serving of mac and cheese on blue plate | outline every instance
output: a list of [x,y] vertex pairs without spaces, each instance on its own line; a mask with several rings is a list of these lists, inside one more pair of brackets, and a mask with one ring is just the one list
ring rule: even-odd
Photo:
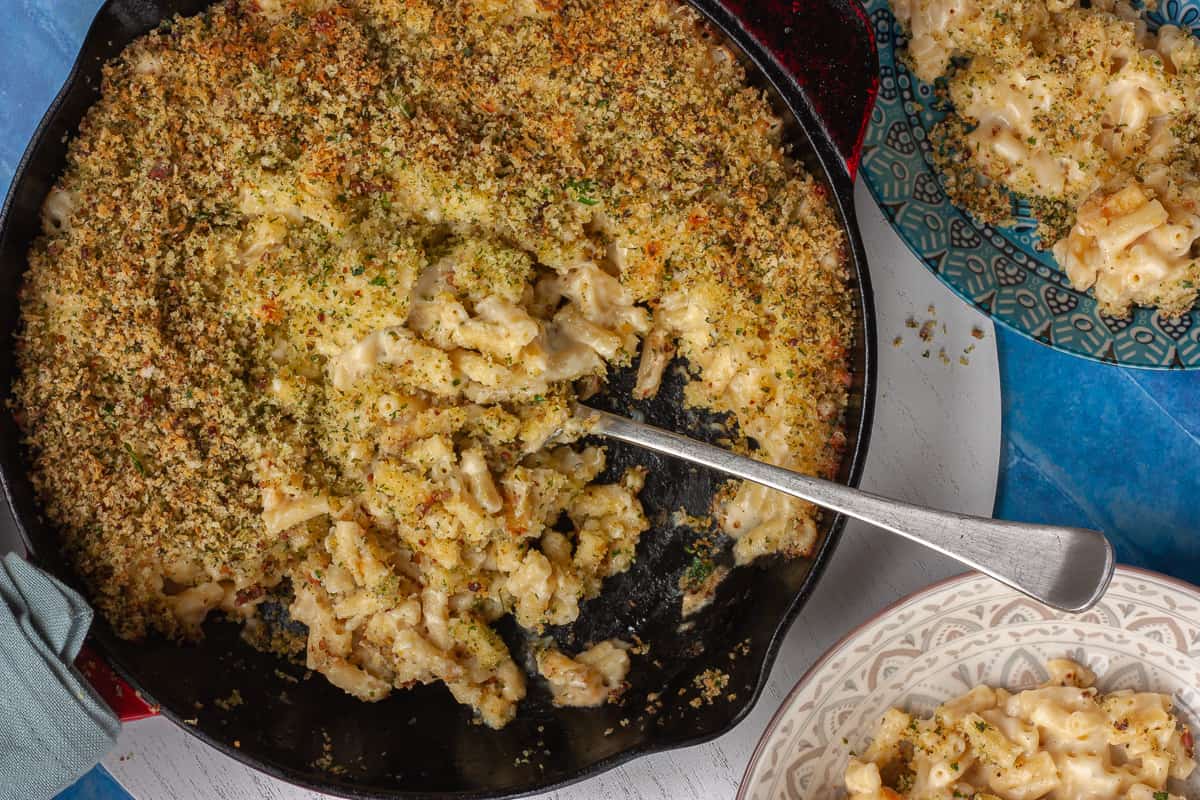
[[1012,329],[1066,352],[1130,366],[1173,368],[1200,366],[1200,315],[1194,308],[1200,283],[1200,131],[1195,114],[1200,98],[1200,47],[1194,35],[1198,6],[1186,0],[1171,0],[1149,10],[1119,2],[1074,3],[1064,0],[1012,3],[965,0],[876,0],[868,4],[880,45],[881,85],[863,151],[863,176],[894,227],[937,276],[962,297]]

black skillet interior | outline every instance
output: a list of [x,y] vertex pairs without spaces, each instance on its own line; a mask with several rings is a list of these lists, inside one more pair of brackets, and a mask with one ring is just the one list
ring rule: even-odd
[[[641,754],[702,742],[728,730],[747,713],[762,689],[780,641],[813,587],[842,527],[839,516],[825,515],[816,557],[806,560],[767,559],[731,573],[708,608],[681,626],[677,578],[693,558],[684,550],[696,533],[670,525],[668,514],[681,507],[704,515],[718,478],[712,473],[609,442],[611,471],[636,462],[651,468],[642,499],[656,527],[642,536],[634,568],[608,582],[602,595],[585,605],[578,623],[553,633],[568,649],[611,636],[642,639],[650,650],[635,659],[624,702],[595,710],[557,710],[535,679],[516,719],[499,733],[473,723],[469,710],[456,704],[440,684],[397,693],[379,704],[362,704],[315,675],[249,648],[231,624],[212,622],[202,643],[183,647],[157,640],[134,644],[119,639],[98,619],[92,639],[118,671],[187,730],[257,769],[311,788],[352,797],[412,797],[449,792],[461,797],[509,796],[578,780]],[[870,33],[853,0],[753,4],[733,14],[713,0],[693,2],[752,63],[753,79],[769,91],[789,126],[794,152],[823,181],[845,229],[858,323],[851,355],[854,384],[846,419],[847,447],[838,480],[853,484],[859,479],[871,419],[874,365],[873,313],[865,261],[854,222],[848,162],[869,100],[875,69]],[[18,316],[17,294],[29,244],[38,231],[39,206],[63,165],[67,139],[97,96],[101,63],[170,15],[199,13],[206,0],[109,0],[95,20],[74,71],[41,125],[18,170],[0,222],[0,337],[10,342]],[[78,583],[58,554],[55,532],[40,518],[14,421],[7,413],[0,416],[0,466],[15,519],[41,564],[71,583]],[[682,408],[678,374],[653,401],[634,404],[628,398],[630,375],[616,375],[600,403],[668,428],[702,437],[710,419]],[[729,675],[729,684],[716,702],[701,701],[693,679],[710,668]],[[10,385],[14,369],[12,348],[0,348],[0,380]],[[511,624],[500,630],[520,653],[524,647]],[[820,77],[802,90],[788,72]],[[244,702],[216,704],[236,690]]]

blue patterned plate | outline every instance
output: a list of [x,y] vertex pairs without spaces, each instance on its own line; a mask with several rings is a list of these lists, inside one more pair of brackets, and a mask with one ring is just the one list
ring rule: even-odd
[[[981,223],[951,203],[932,164],[928,132],[946,113],[934,110],[934,88],[913,76],[897,56],[907,43],[885,0],[864,1],[877,38],[881,77],[878,97],[864,141],[860,173],[889,221],[919,258],[957,294],[1010,329],[1063,352],[1126,366],[1165,369],[1200,369],[1200,307],[1174,320],[1163,317],[1152,309],[1138,308],[1129,319],[1120,320],[1101,315],[1092,294],[1075,290],[1050,253],[1035,249],[1035,223],[1022,205],[1014,200],[1016,226],[1004,229]],[[1200,32],[1200,0],[1163,0],[1158,11],[1148,16],[1153,26],[1168,22]]]

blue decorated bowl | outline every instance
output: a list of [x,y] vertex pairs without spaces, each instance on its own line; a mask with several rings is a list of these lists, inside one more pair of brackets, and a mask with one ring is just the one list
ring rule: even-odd
[[[1200,369],[1200,306],[1175,319],[1160,316],[1154,309],[1137,308],[1127,320],[1101,315],[1092,294],[1074,289],[1049,252],[1036,249],[1035,224],[1023,202],[1013,199],[1015,227],[1001,228],[982,223],[950,202],[932,163],[928,131],[947,114],[934,108],[934,87],[917,79],[899,58],[908,41],[890,11],[887,0],[864,0],[877,39],[880,69],[880,88],[863,146],[860,172],[883,212],[908,246],[949,288],[1002,325],[1062,352],[1125,366],[1165,369]],[[1152,26],[1169,23],[1200,32],[1200,0],[1162,0],[1159,10],[1147,16]]]

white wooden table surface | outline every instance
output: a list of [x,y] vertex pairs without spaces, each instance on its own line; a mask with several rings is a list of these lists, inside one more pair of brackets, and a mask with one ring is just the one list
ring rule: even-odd
[[[879,377],[875,423],[863,484],[864,488],[906,500],[969,513],[989,515],[993,507],[1000,450],[1000,393],[995,343],[990,322],[957,299],[920,265],[890,228],[860,182],[855,195],[873,280],[878,313]],[[644,758],[574,786],[542,796],[540,800],[582,800],[592,798],[643,800],[705,800],[733,797],[758,738],[791,687],[822,652],[852,628],[902,596],[962,569],[948,559],[862,524],[851,523],[826,574],[781,648],[766,690],[748,717],[730,733],[708,744]],[[160,717],[127,725],[116,748],[103,763],[138,800],[311,800],[322,796],[264,777],[194,739]],[[910,318],[920,323],[935,318],[933,341],[920,341],[917,330],[905,325]],[[972,346],[966,366],[958,360]],[[983,339],[974,338],[972,330],[983,331]]]

